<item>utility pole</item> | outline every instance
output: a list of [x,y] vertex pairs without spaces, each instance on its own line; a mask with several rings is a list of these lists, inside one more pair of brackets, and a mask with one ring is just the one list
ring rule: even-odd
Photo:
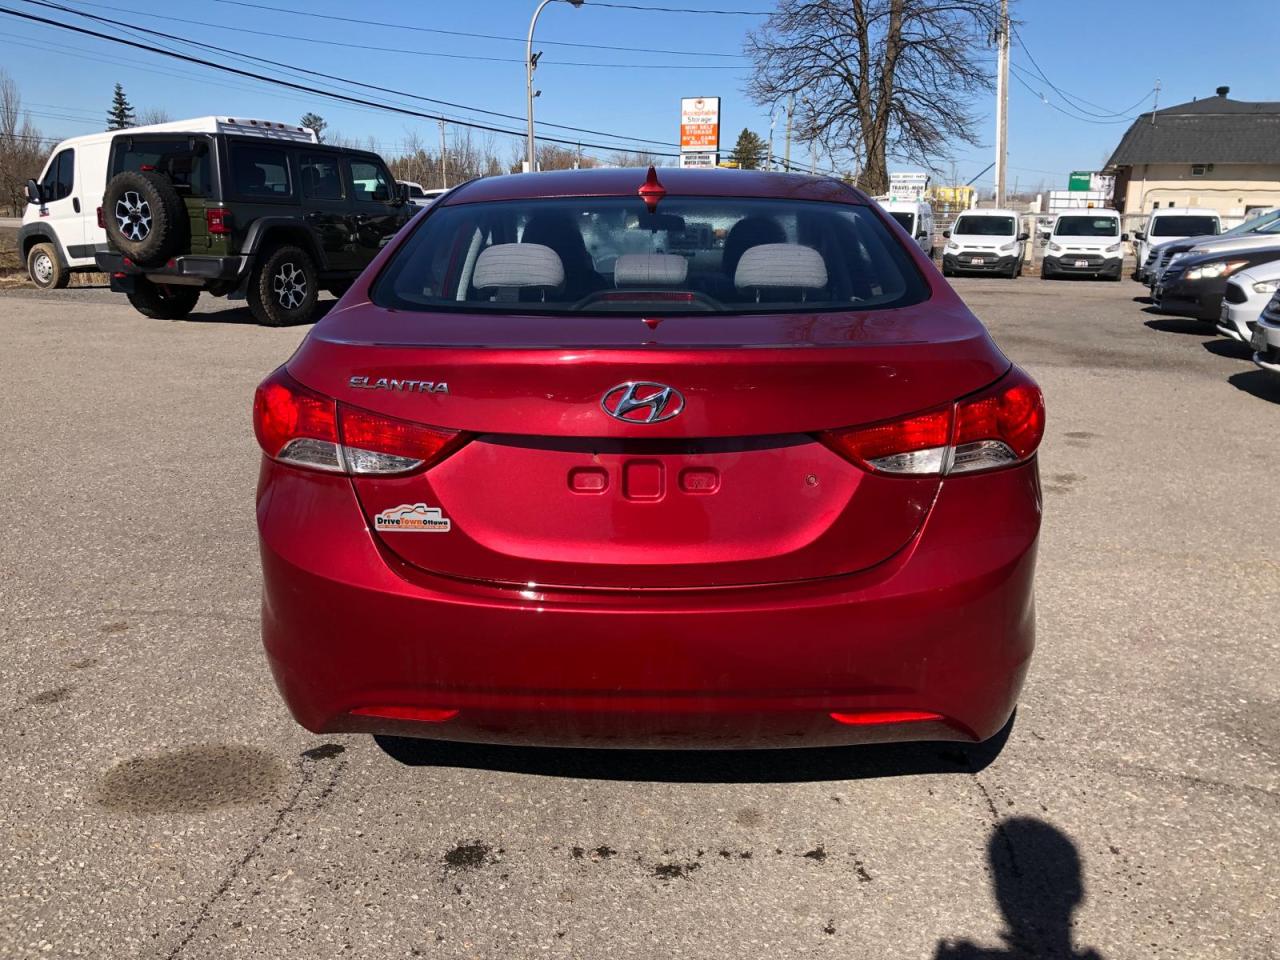
[[1161,82],[1158,77],[1155,82],[1153,105],[1151,119],[1151,124],[1155,126],[1156,120],[1156,112],[1158,109],[1159,96],[1161,88]]
[[768,151],[766,161],[766,170],[773,170],[775,165],[773,152],[774,146],[774,138],[777,115],[776,105],[770,116],[769,141]]
[[1008,6],[1008,0],[1001,0],[1001,8],[998,38],[998,58],[995,173],[995,202],[997,207],[1003,206],[1005,201],[1007,149],[1007,118],[1010,30]]
[[448,188],[446,159],[447,155],[446,134],[445,122],[443,118],[439,120],[442,188]]
[[788,96],[788,102],[786,118],[784,160],[784,170],[790,173],[791,144],[792,130],[792,119],[794,111],[794,93]]
[[[534,115],[534,99],[538,95],[533,86],[534,75],[541,52],[535,54],[533,50],[534,33],[537,21],[544,8],[555,0],[541,0],[531,19],[528,34],[526,48],[527,141],[527,172],[537,172]],[[564,0],[575,8],[580,8],[586,0]]]

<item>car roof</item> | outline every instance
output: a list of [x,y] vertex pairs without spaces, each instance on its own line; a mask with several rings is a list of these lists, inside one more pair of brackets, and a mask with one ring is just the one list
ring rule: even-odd
[[957,218],[961,216],[1001,216],[1019,218],[1023,215],[1017,211],[1006,208],[974,208],[961,211],[957,214]]
[[1219,212],[1213,209],[1193,207],[1169,207],[1171,208],[1156,209],[1151,212],[1151,216],[1158,218],[1158,217],[1171,215],[1184,216],[1188,215],[1220,217]]
[[1110,208],[1074,208],[1057,212],[1054,219],[1066,216],[1082,216],[1109,217],[1120,218],[1119,212]]
[[[860,204],[869,203],[865,194],[838,180],[797,174],[725,169],[698,169],[658,168],[655,175],[670,196],[750,197],[826,201]],[[647,178],[648,168],[596,168],[585,170],[566,170],[481,178],[459,186],[439,202],[445,205],[492,201],[592,196],[634,197]]]

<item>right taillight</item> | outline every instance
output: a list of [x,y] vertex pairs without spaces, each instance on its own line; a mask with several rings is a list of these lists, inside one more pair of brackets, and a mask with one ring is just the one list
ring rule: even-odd
[[1021,369],[1014,367],[993,385],[949,406],[884,422],[824,432],[819,438],[843,457],[872,472],[905,476],[936,476],[992,470],[1026,461],[1034,454],[1043,436],[1045,419],[1043,397],[1039,387]]
[[465,442],[465,434],[392,418],[363,409],[347,406],[298,384],[282,367],[271,374],[257,389],[254,402],[254,429],[260,446],[271,459],[305,468],[356,475],[395,474],[422,469],[439,462]]

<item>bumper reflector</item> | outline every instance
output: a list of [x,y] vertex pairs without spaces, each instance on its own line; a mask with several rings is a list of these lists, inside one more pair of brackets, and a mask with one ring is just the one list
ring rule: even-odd
[[852,713],[831,712],[830,717],[838,723],[857,726],[904,723],[909,722],[939,720],[943,719],[939,713],[924,711],[901,711],[880,710],[876,711],[863,711]]
[[357,708],[350,711],[353,715],[369,716],[387,719],[402,720],[435,723],[444,722],[452,719],[459,714],[459,710],[455,709],[428,708],[388,705],[378,705],[374,706]]

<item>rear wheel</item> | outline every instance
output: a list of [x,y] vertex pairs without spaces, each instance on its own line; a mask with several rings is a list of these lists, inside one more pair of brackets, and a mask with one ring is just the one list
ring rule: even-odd
[[248,296],[249,307],[254,317],[261,323],[272,326],[283,326],[307,321],[314,312],[318,289],[317,273],[310,256],[301,248],[295,245],[288,244],[271,249],[256,266],[249,285]]
[[69,281],[69,271],[60,264],[56,252],[51,243],[38,243],[32,247],[28,254],[27,261],[28,274],[34,284],[41,289],[56,289],[66,287]]
[[135,282],[134,289],[127,294],[129,301],[140,314],[155,319],[173,320],[185,318],[195,306],[200,296],[199,288],[187,286],[157,284],[144,277],[138,277]]

